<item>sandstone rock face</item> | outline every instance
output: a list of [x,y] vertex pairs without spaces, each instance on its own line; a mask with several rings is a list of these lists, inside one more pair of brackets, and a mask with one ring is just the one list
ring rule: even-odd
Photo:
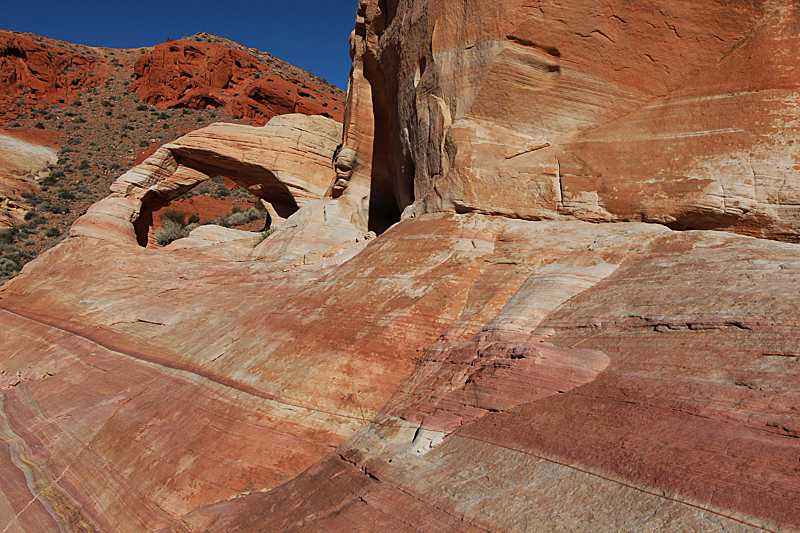
[[[800,253],[794,217],[796,120],[793,116],[797,8],[788,2],[555,3],[361,0],[351,44],[354,61],[344,129],[321,117],[280,117],[261,129],[214,125],[165,146],[118,180],[112,193],[75,224],[68,239],[32,263],[0,289],[0,522],[7,531],[321,532],[800,531],[800,336],[798,332]],[[148,213],[214,173],[226,175],[287,210],[288,219],[260,244],[253,233],[205,226],[161,249],[147,248]],[[745,151],[753,167],[749,178],[739,171]]]
[[39,190],[36,178],[48,174],[47,165],[57,162],[57,151],[51,147],[46,146],[14,136],[0,133],[0,227],[11,227],[20,223],[29,209],[24,203],[22,195],[27,194],[33,194]]
[[797,304],[793,288],[800,268],[796,246],[716,232],[674,232],[660,225],[522,221],[499,217],[439,214],[403,221],[344,263],[262,261],[243,232],[209,233],[156,252],[134,245],[75,236],[30,265],[0,292],[3,325],[3,441],[10,462],[3,469],[3,513],[23,532],[70,520],[98,530],[257,531],[321,530],[410,531],[436,524],[444,531],[668,530],[686,526],[706,531],[794,530],[798,528],[797,439],[797,332],[788,318]]
[[488,213],[533,220],[571,218],[593,221],[640,221],[660,223],[676,229],[718,229],[794,242],[800,239],[796,182],[800,166],[795,141],[798,137],[797,94],[800,79],[795,60],[800,50],[796,4],[787,0],[730,4],[711,1],[657,3],[612,2],[601,8],[590,2],[467,2],[456,6],[446,1],[409,2],[362,0],[352,40],[354,63],[344,145],[356,152],[355,183],[380,183],[395,198],[372,197],[371,204],[389,216],[407,208],[409,215],[439,211]]
[[104,79],[102,66],[95,58],[40,44],[31,39],[10,32],[0,31],[0,117],[7,119],[15,119],[20,108],[27,109],[34,105],[45,103],[64,103],[75,99],[78,93],[93,85],[101,83]]
[[147,244],[153,224],[153,213],[199,183],[216,175],[226,176],[270,204],[280,218],[287,218],[308,201],[323,197],[332,180],[331,159],[341,135],[341,125],[325,117],[294,114],[275,117],[264,127],[257,127],[220,123],[195,131],[159,148],[154,154],[119,178],[112,186],[113,194],[95,205],[72,226],[71,234]]
[[[449,321],[378,415],[322,462],[279,489],[197,509],[166,530],[174,532],[239,531],[473,531],[794,531],[800,527],[796,510],[800,500],[798,481],[796,327],[779,316],[791,315],[798,264],[796,246],[714,232],[678,233],[644,224],[594,225],[576,222],[518,222],[475,215],[426,215],[397,225],[350,262],[353,267],[382,248],[398,246],[407,252],[422,238],[448,256],[446,271],[460,274],[451,284],[470,283],[470,289],[461,293],[461,314]],[[437,300],[445,303],[451,293],[442,293]],[[426,264],[420,253],[414,266]]]
[[290,113],[319,114],[341,122],[344,110],[341,92],[334,88],[284,73],[278,67],[262,78],[262,72],[266,67],[250,55],[217,43],[171,41],[156,46],[152,52],[144,54],[136,61],[135,76],[131,89],[145,102],[173,108],[188,108],[201,109],[225,106],[233,113],[256,122],[265,122],[274,116]]

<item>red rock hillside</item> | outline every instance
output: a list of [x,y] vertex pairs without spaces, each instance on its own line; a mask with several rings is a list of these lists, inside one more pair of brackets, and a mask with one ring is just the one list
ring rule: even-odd
[[8,31],[0,31],[0,116],[4,120],[14,119],[21,108],[30,108],[38,104],[67,103],[76,98],[76,94],[92,86],[102,83],[104,64],[95,58],[72,52],[68,47],[61,48],[37,42],[32,39]]
[[229,111],[254,123],[264,123],[273,116],[288,113],[319,114],[341,122],[343,118],[344,101],[342,92],[307,75],[283,72],[274,59],[271,66],[240,50],[226,46],[221,42],[172,41],[156,46],[154,50],[141,56],[135,64],[135,80],[130,88],[145,102],[171,108],[187,108],[200,109],[226,107]]

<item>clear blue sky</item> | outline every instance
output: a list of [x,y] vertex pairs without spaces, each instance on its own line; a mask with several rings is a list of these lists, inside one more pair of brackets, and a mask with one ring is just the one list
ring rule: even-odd
[[32,33],[73,43],[118,48],[132,48],[151,45],[205,31],[269,53],[278,58],[305,69],[345,90],[350,66],[348,36],[353,28],[358,0],[299,0],[291,1],[195,0],[191,2],[181,0],[97,1],[33,0],[24,2],[4,1],[0,16],[0,29]]

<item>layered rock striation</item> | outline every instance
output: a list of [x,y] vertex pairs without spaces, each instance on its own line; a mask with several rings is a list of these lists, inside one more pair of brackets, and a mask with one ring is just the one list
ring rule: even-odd
[[[0,524],[8,531],[320,532],[679,531],[800,532],[800,336],[796,316],[800,271],[793,191],[797,185],[793,106],[797,11],[790,2],[612,4],[361,0],[351,44],[354,61],[344,127],[322,118],[279,116],[262,129],[215,125],[172,142],[117,180],[113,193],[75,224],[68,240],[29,265],[0,291]],[[258,243],[253,234],[206,225],[162,249],[146,248],[147,212],[221,169],[275,206],[296,204],[276,232]],[[740,169],[746,151],[752,173]]]
[[793,142],[797,135],[798,39],[796,6],[790,1],[762,1],[736,5],[716,2],[612,3],[601,8],[587,2],[502,2],[502,6],[475,1],[456,6],[449,2],[377,2],[362,0],[351,42],[354,61],[345,142],[357,163],[353,183],[381,183],[380,192],[372,190],[372,203],[386,213],[477,212],[533,220],[573,218],[595,222],[641,221],[665,224],[674,229],[723,229],[743,234],[793,242],[798,240],[797,152]]

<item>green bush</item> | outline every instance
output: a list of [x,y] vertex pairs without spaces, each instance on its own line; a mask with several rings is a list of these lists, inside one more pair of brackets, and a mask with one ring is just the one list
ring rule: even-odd
[[259,236],[255,241],[253,246],[254,248],[260,244],[267,238],[275,232],[275,229],[270,228],[270,229],[261,232]]
[[196,214],[192,214],[188,219],[188,223],[191,224],[199,223],[200,221],[200,217]]
[[46,230],[45,235],[47,237],[57,237],[61,235],[60,230],[55,227],[51,227]]
[[0,230],[0,243],[5,244],[9,244],[13,242],[18,233],[17,228],[6,229]]
[[186,225],[185,224],[185,214],[178,210],[172,209],[168,209],[159,215],[160,220],[164,223],[170,221],[182,226]]
[[13,273],[20,270],[20,268],[18,264],[12,260],[8,258],[2,257],[4,258],[0,258],[0,272],[7,274]]
[[75,196],[72,192],[62,187],[60,188],[59,188],[57,192],[57,196],[61,199],[68,200],[75,200]]

